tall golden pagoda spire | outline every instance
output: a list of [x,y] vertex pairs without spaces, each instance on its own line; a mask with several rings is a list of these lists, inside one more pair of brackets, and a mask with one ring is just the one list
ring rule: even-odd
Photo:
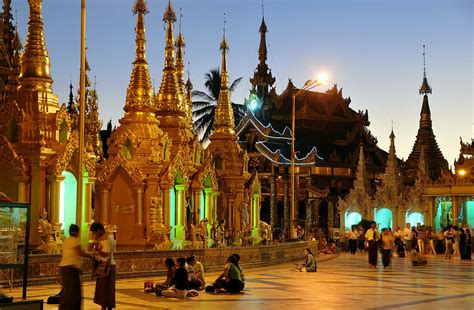
[[50,61],[44,38],[42,11],[42,0],[28,0],[30,9],[29,13],[28,30],[23,53],[21,59],[20,84],[20,88],[25,87],[33,87],[39,90],[50,92],[52,92],[51,85],[53,82],[50,72]]
[[182,97],[185,104],[185,110],[189,126],[192,127],[192,102],[189,102],[189,98],[186,95],[186,85],[184,81],[184,48],[186,47],[183,35],[181,29],[181,20],[183,16],[180,7],[179,26],[179,32],[177,37],[175,47],[176,45],[176,72],[179,89]]
[[222,41],[220,45],[220,49],[222,52],[222,61],[221,84],[220,91],[217,105],[215,114],[214,131],[216,133],[222,133],[226,134],[235,135],[235,128],[233,112],[230,96],[230,92],[229,88],[228,83],[227,54],[229,47],[228,43],[225,36],[225,25],[226,23],[224,14],[224,30],[223,37]]
[[135,0],[135,3],[133,7],[133,13],[137,15],[137,22],[135,30],[136,34],[136,54],[129,85],[127,90],[126,103],[124,109],[127,113],[134,112],[152,112],[154,109],[154,104],[153,100],[154,96],[148,66],[146,59],[146,49],[145,26],[144,16],[148,13],[148,6],[145,0]]
[[167,8],[164,14],[163,21],[167,23],[166,36],[165,59],[165,65],[163,71],[163,77],[159,92],[157,93],[156,102],[157,113],[163,112],[182,113],[185,117],[186,109],[179,87],[175,63],[174,35],[173,34],[173,23],[176,22],[176,15],[173,9],[170,1],[169,0]]

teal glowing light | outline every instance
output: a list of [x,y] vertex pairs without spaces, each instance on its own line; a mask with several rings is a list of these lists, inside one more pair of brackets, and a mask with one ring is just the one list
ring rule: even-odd
[[391,229],[392,227],[392,212],[391,210],[386,208],[383,208],[376,211],[376,220],[377,226],[381,229],[390,227]]
[[68,236],[69,234],[68,230],[70,225],[76,223],[76,209],[77,205],[76,201],[77,197],[77,181],[75,176],[71,172],[65,171],[61,175],[66,178],[61,182],[60,187],[60,208],[59,221],[64,224],[61,226],[61,230],[64,230],[65,235]]
[[201,191],[200,193],[199,200],[200,198],[199,208],[200,220],[203,220],[205,217],[205,202],[204,191]]
[[349,229],[353,226],[351,225],[356,225],[360,223],[362,218],[360,213],[358,212],[346,212],[345,217],[345,228],[347,229]]
[[468,201],[465,203],[466,211],[465,221],[468,225],[468,226],[472,228],[474,225],[474,201]]
[[252,94],[248,97],[250,98],[245,99],[245,100],[244,104],[246,105],[248,110],[254,112],[260,108],[260,103],[259,98],[254,94]]
[[407,214],[406,223],[410,223],[411,226],[417,226],[419,225],[417,224],[424,225],[424,218],[422,214],[418,212],[415,212]]

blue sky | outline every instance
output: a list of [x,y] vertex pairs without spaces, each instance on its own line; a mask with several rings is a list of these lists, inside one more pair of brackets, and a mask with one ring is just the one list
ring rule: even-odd
[[[329,73],[331,85],[336,82],[343,90],[343,95],[352,99],[351,107],[356,110],[368,108],[371,132],[378,138],[380,148],[388,149],[391,124],[393,120],[396,137],[397,156],[407,158],[413,145],[417,131],[422,100],[418,93],[423,71],[422,44],[427,46],[427,75],[434,94],[429,97],[434,130],[443,153],[451,165],[459,152],[459,137],[466,141],[473,136],[473,3],[467,0],[277,0],[265,0],[265,18],[268,28],[267,40],[269,53],[268,63],[276,79],[277,92],[282,92],[290,77],[298,87],[321,71]],[[185,60],[191,62],[191,77],[195,89],[203,89],[203,73],[220,64],[219,44],[222,36],[223,12],[227,15],[227,35],[230,46],[229,61],[230,78],[244,77],[232,100],[241,103],[251,87],[248,81],[258,62],[259,27],[262,15],[261,0],[175,0],[171,2],[177,12],[181,6],[183,11],[182,30],[187,46]],[[115,123],[123,114],[123,107],[135,52],[134,31],[136,17],[131,14],[133,0],[87,0],[87,32],[88,60],[92,70],[91,77],[96,76],[101,118],[105,121],[112,119]],[[52,63],[53,88],[63,103],[68,100],[68,86],[71,78],[75,87],[78,83],[79,71],[80,0],[44,0],[43,9],[46,40]],[[147,55],[151,73],[157,89],[161,83],[165,35],[162,19],[167,0],[148,0],[150,12],[146,17],[147,35]],[[25,40],[28,14],[27,0],[16,0],[13,5],[18,12],[18,20],[21,37]]]

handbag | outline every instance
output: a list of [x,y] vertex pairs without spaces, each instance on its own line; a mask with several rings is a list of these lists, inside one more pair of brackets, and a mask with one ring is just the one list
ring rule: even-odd
[[103,261],[95,260],[94,265],[92,276],[96,278],[107,278],[109,275],[111,271],[111,261],[109,258],[107,261]]

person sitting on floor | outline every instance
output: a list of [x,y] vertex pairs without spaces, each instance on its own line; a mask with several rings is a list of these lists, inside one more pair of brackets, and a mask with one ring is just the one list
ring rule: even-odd
[[204,274],[204,270],[202,264],[198,261],[197,261],[193,255],[192,255],[187,258],[186,259],[186,267],[188,274],[189,285],[190,289],[202,290],[205,286]]
[[214,283],[206,287],[206,292],[214,292],[216,289],[218,292],[239,293],[244,287],[244,283],[242,279],[242,271],[239,266],[237,256],[234,254],[227,257],[225,264],[224,272],[216,279]]
[[164,264],[167,269],[167,276],[165,281],[161,284],[157,284],[155,287],[155,294],[158,296],[162,296],[162,292],[167,289],[171,287],[171,283],[174,276],[175,270],[175,263],[173,259],[171,258],[166,258],[164,262]]
[[187,295],[189,287],[188,274],[185,267],[186,261],[184,257],[181,257],[176,260],[177,266],[176,271],[175,269],[174,275],[171,282],[172,286],[166,290],[162,291],[163,296],[170,298],[185,298]]
[[329,241],[326,247],[321,250],[320,253],[329,254],[336,254],[337,248],[335,242],[333,240],[329,240]]
[[412,266],[422,266],[427,265],[427,261],[426,257],[422,254],[413,249],[411,253],[411,258]]
[[303,269],[307,272],[316,272],[317,270],[315,257],[314,256],[309,248],[308,248],[304,250],[304,252],[306,256],[306,260],[304,264],[295,264],[295,266],[291,269],[289,270],[294,271],[303,271]]

